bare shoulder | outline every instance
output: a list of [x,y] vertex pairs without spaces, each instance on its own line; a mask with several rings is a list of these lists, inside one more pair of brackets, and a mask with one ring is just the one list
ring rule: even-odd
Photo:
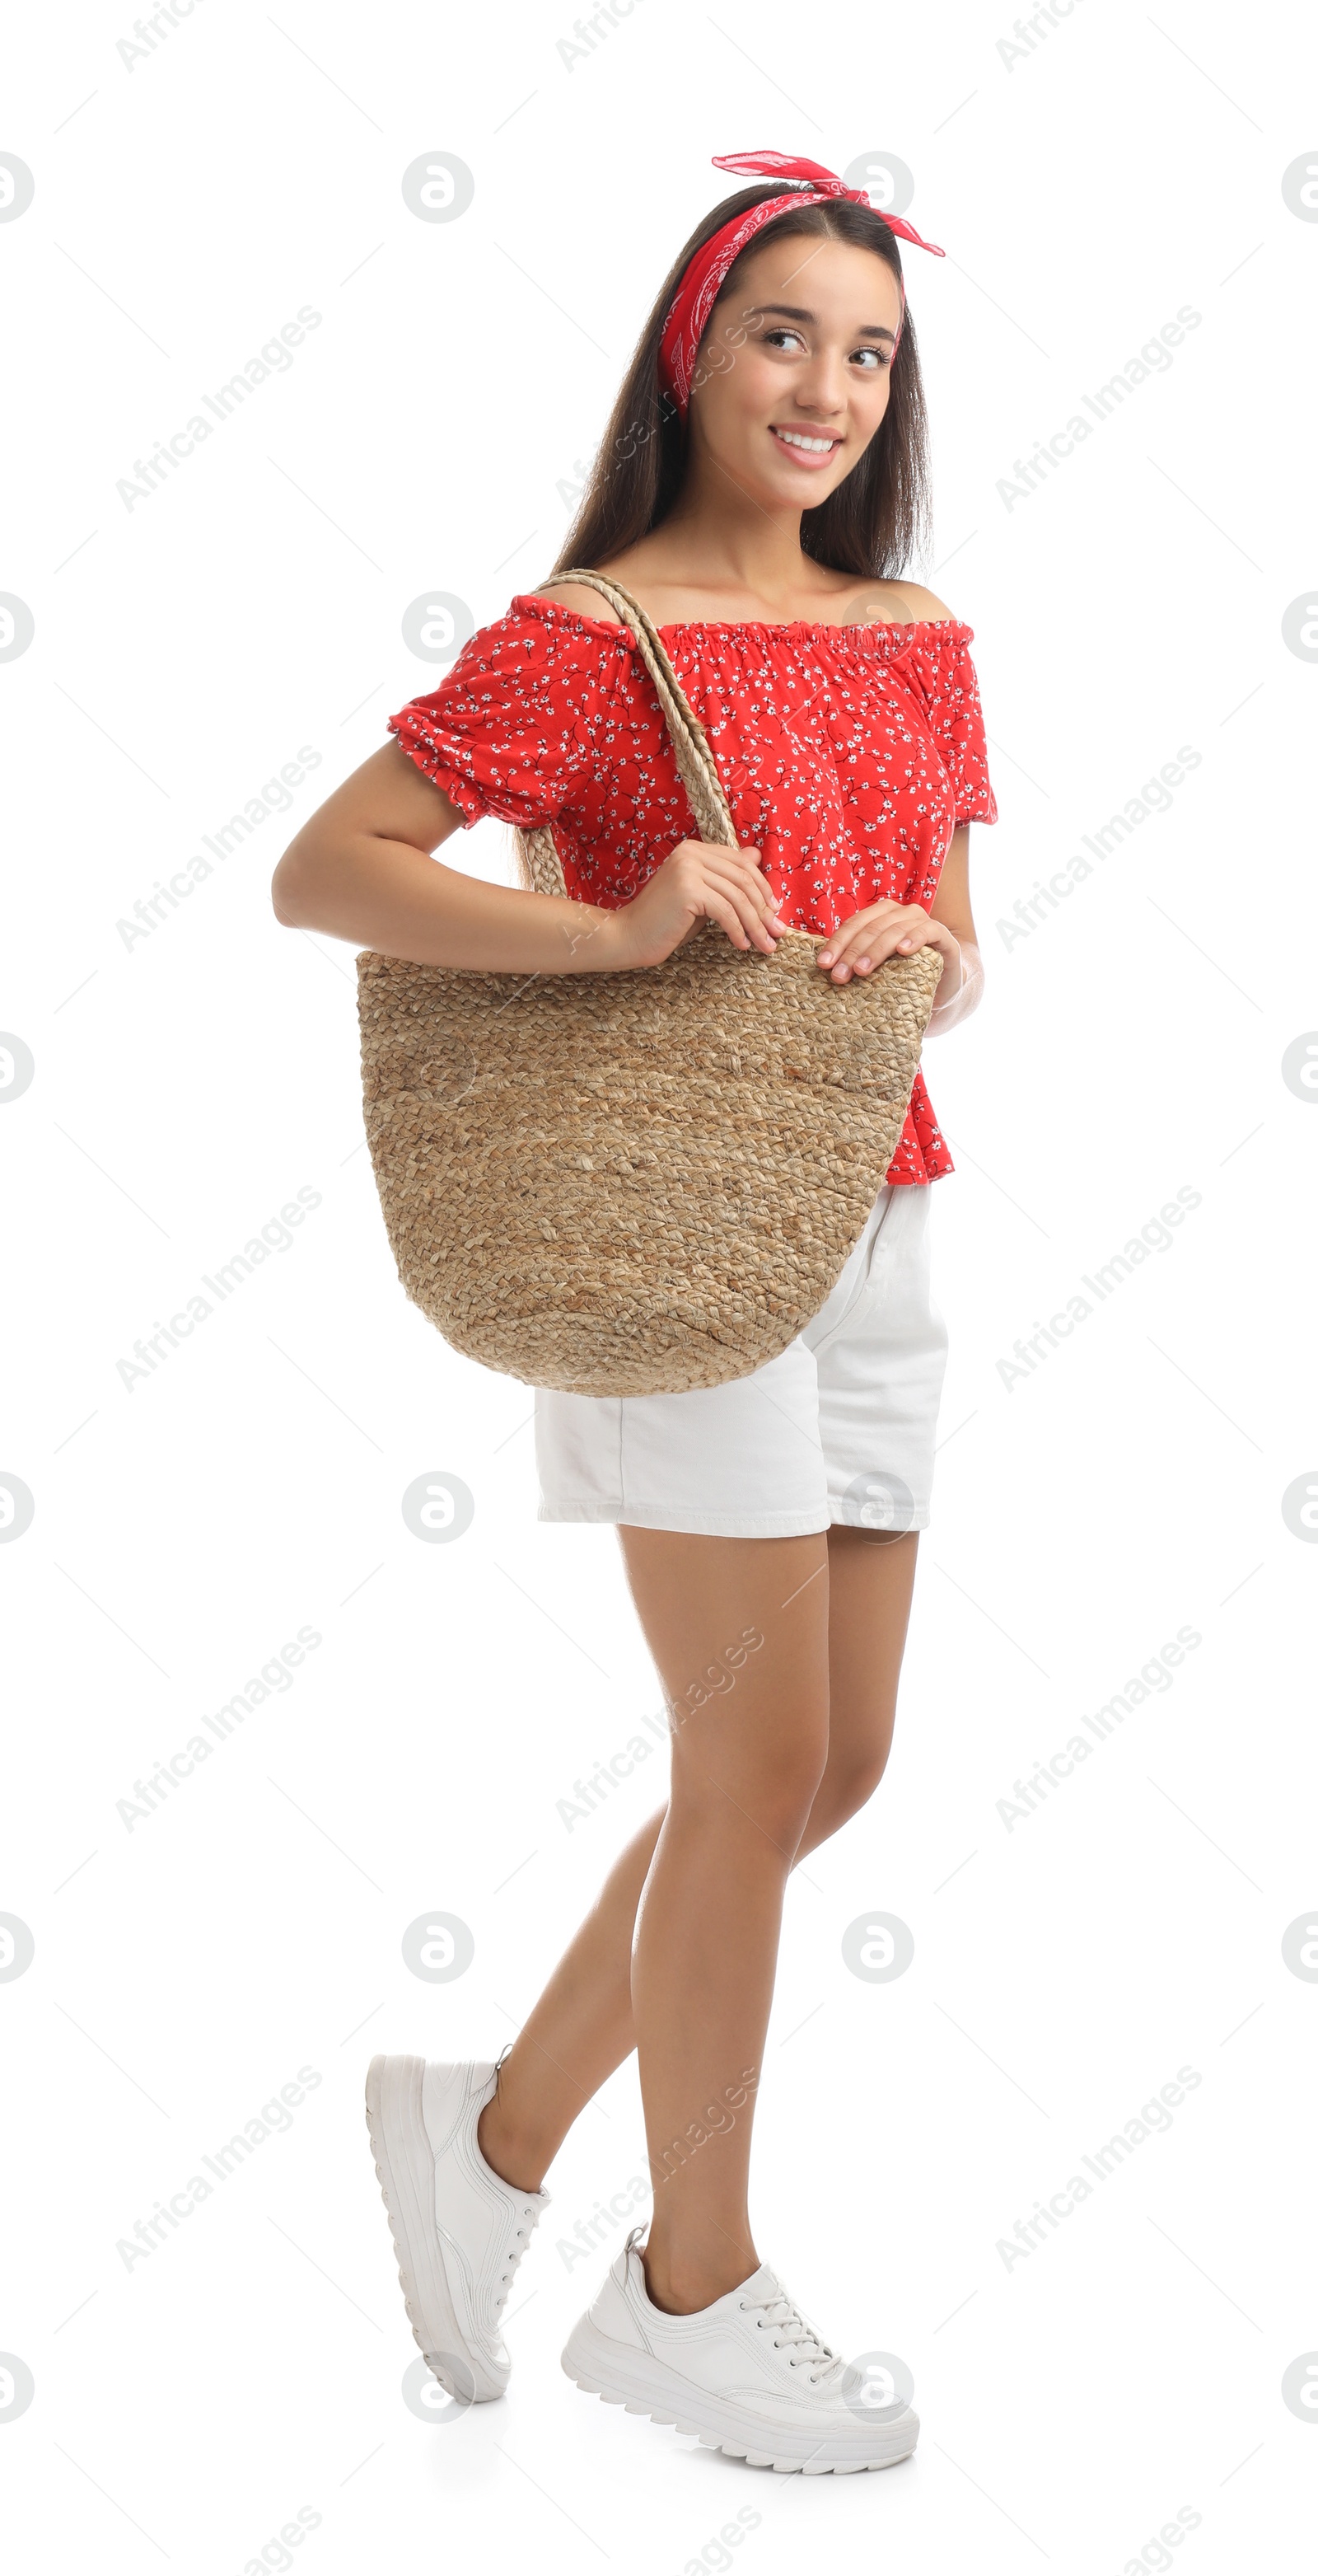
[[538,590],[536,596],[590,618],[599,624],[620,625],[622,621],[609,601],[601,593],[582,583],[560,581]]
[[884,581],[867,584],[857,601],[857,619],[903,623],[932,622],[956,622],[956,613],[940,598],[929,589],[909,581]]

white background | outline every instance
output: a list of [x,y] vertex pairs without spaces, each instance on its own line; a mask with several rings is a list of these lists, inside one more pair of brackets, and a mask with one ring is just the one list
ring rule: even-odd
[[[1312,69],[1283,13],[1083,1],[1010,61],[1006,10],[638,6],[570,63],[566,13],[200,4],[129,68],[130,22],[89,4],[21,18],[1,144],[35,173],[32,207],[0,232],[10,357],[3,588],[30,605],[35,639],[0,671],[13,810],[2,1024],[33,1051],[34,1081],[2,1104],[11,1248],[3,1469],[35,1495],[33,1525],[0,1553],[10,1649],[1,1906],[32,1928],[34,1962],[0,1990],[8,2072],[3,2348],[33,2372],[33,2403],[0,2424],[25,2569],[281,2566],[271,2535],[307,2507],[306,2565],[708,2566],[1107,2571],[1293,2564],[1318,2431],[1282,2403],[1282,2371],[1318,2343],[1311,2219],[1315,1987],[1284,1965],[1283,1931],[1318,1900],[1301,1600],[1315,1561],[1281,1504],[1318,1458],[1311,1371],[1313,1098],[1282,1081],[1283,1051],[1317,1023],[1307,854],[1316,669],[1282,640],[1282,616],[1316,574],[1307,516],[1314,386],[1300,373],[1318,231],[1285,206],[1282,171],[1312,148]],[[432,584],[488,620],[544,575],[658,278],[723,181],[709,156],[766,142],[840,168],[887,150],[915,173],[912,218],[950,257],[906,256],[934,423],[937,540],[922,576],[973,626],[1002,821],[971,836],[988,997],[926,1068],[958,1171],[936,1187],[936,1269],[953,1350],[893,1766],[877,1801],[793,1882],[758,2126],[755,2219],[761,2248],[837,2343],[906,2357],[926,2430],[916,2460],[883,2479],[760,2476],[580,2396],[556,2356],[622,2233],[569,2263],[574,2227],[644,2169],[637,2084],[625,2068],[569,2141],[516,2296],[507,2402],[426,2425],[400,2395],[414,2358],[361,2117],[369,2051],[496,2054],[656,1790],[644,1772],[569,1832],[557,1804],[658,1702],[609,1531],[538,1525],[527,1390],[453,1356],[397,1287],[361,1138],[352,955],[274,924],[267,880],[284,838],[436,674],[402,643],[403,610]],[[116,1804],[304,1624],[322,1636],[292,1685],[131,1831]],[[131,511],[115,487],[305,304],[323,316],[290,365]],[[130,1392],[115,1364],[302,1187],[321,1197],[296,1237]],[[997,1802],[1185,1625],[1202,1643],[1090,1761],[1010,1831]],[[322,2078],[283,2132],[131,2269],[115,2248],[304,2065]],[[307,744],[322,764],[291,805],[131,947],[115,926]],[[1202,323],[1077,453],[1010,509],[996,487],[1185,304]],[[1185,744],[1202,757],[1173,800],[1024,939],[996,927]],[[1183,1188],[1202,1203],[1072,1337],[1008,1389],[997,1363]],[[998,2244],[1185,2065],[1200,2085],[1055,2234],[1008,2268]],[[422,1985],[402,1963],[403,1928],[437,1906],[472,1926],[475,1964],[451,1986]],[[422,1546],[400,1517],[402,1490],[427,1470],[461,1477],[477,1508],[461,1542]],[[891,1986],[850,1974],[840,1935],[876,1906],[911,1925],[915,1963]],[[475,200],[452,224],[414,218],[400,174],[431,150],[467,162]],[[481,825],[462,861],[504,873],[504,836]],[[1184,2506],[1201,2519],[1171,2554],[1153,2536]]]

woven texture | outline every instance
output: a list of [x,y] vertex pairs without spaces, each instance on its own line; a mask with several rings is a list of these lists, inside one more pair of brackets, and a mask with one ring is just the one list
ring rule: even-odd
[[[367,952],[357,959],[366,1129],[389,1239],[405,1291],[456,1349],[529,1384],[599,1396],[691,1391],[737,1379],[778,1355],[825,1301],[863,1229],[901,1132],[942,961],[930,948],[837,987],[814,964],[822,938],[787,931],[771,957],[734,950],[723,931],[704,924],[661,966],[626,973],[523,976],[421,966]],[[631,596],[601,575],[565,574],[602,592],[632,631],[657,690],[702,839],[736,845],[735,831],[703,730],[686,702],[657,632]],[[523,881],[543,893],[566,893],[551,831],[518,835]]]

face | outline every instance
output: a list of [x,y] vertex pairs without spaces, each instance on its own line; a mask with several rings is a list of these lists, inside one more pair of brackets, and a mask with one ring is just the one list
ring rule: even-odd
[[716,308],[699,355],[690,412],[693,462],[710,458],[765,508],[816,508],[853,469],[883,420],[889,400],[891,355],[901,319],[901,292],[893,272],[877,254],[830,238],[794,236],[765,244],[748,258],[733,294]]

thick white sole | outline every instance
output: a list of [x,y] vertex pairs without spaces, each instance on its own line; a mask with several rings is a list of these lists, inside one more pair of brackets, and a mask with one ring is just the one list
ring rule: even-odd
[[498,2399],[508,2384],[466,2340],[455,2311],[434,2214],[435,2161],[422,2112],[424,2058],[379,2055],[371,2061],[366,2080],[366,2116],[377,2173],[389,2221],[407,2313],[416,2342],[437,2381],[462,2404]]
[[562,2354],[562,2368],[582,2391],[684,2434],[695,2435],[704,2446],[781,2473],[850,2475],[889,2467],[913,2454],[920,2425],[911,2409],[882,2428],[857,2422],[854,2436],[831,2437],[826,2450],[807,2436],[749,2424],[741,2408],[691,2384],[652,2357],[623,2346],[601,2333],[586,2315],[574,2329]]

